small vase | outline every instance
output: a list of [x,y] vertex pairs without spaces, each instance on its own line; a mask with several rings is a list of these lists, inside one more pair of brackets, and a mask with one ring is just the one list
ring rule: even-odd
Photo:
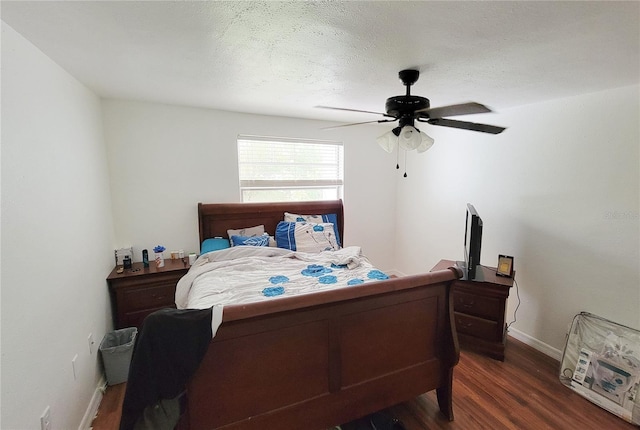
[[155,253],[155,259],[156,267],[160,268],[165,266],[165,263],[163,253]]

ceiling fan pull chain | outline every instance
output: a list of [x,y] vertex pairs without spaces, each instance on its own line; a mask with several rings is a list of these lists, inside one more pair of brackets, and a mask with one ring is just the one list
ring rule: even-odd
[[400,167],[399,166],[399,157],[400,149],[398,146],[397,153],[397,161],[396,168],[398,171]]
[[404,169],[405,171],[403,176],[404,176],[405,179],[407,176],[406,170],[407,160],[407,152],[409,151],[405,151],[404,156],[405,154],[404,161]]

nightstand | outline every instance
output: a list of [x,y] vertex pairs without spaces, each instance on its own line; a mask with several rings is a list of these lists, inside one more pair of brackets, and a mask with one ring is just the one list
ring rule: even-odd
[[[454,307],[456,331],[461,346],[472,348],[493,358],[503,361],[506,341],[506,305],[510,290],[513,285],[513,278],[496,276],[496,269],[479,265],[476,270],[481,271],[478,277],[481,281],[462,279],[454,281],[453,288]],[[455,261],[447,260],[441,260],[431,271],[442,270],[455,265]]]
[[120,266],[116,266],[107,278],[111,298],[113,318],[115,328],[136,327],[140,328],[145,317],[149,314],[162,308],[175,307],[175,290],[178,280],[187,273],[190,267],[187,260],[185,265],[182,259],[166,259],[165,267],[157,268],[154,261],[150,261],[150,267],[144,268],[141,262],[133,263],[132,269],[126,269],[121,273],[116,273]]

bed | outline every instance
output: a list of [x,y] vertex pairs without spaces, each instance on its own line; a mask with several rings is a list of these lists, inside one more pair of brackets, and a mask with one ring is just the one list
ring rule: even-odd
[[[377,281],[352,288],[340,288],[247,304],[225,306],[222,321],[186,391],[186,409],[178,427],[182,429],[326,429],[407,400],[435,389],[440,409],[449,420],[453,420],[452,399],[452,379],[459,352],[454,326],[450,288],[453,281],[462,275],[455,267],[441,271]],[[342,200],[318,202],[198,204],[200,243],[208,238],[227,237],[227,230],[263,224],[267,232],[273,233],[286,212],[305,214],[335,214],[339,236],[344,239]]]

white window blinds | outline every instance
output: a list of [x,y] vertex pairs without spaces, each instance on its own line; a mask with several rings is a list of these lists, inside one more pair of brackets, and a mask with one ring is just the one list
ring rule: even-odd
[[343,147],[342,142],[256,136],[238,135],[238,161],[240,185],[242,201],[286,201],[325,200],[342,198],[343,178]]

